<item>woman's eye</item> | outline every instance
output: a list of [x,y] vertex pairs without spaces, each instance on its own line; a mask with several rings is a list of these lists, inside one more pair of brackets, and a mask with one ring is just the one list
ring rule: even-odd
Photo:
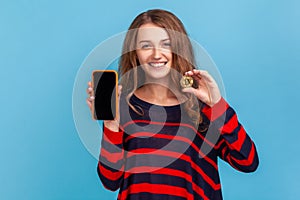
[[142,44],[141,47],[143,49],[147,49],[151,48],[151,45],[149,44]]
[[163,43],[163,47],[166,48],[170,48],[171,47],[171,43],[169,42],[165,42],[167,43]]

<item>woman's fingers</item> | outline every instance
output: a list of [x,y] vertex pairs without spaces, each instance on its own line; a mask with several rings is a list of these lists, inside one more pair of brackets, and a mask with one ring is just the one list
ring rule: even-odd
[[93,102],[95,98],[93,94],[93,91],[92,84],[89,80],[88,85],[88,89],[87,87],[86,91],[88,95],[87,100],[86,98],[86,102],[88,106],[90,109],[91,111],[93,104]]
[[86,93],[89,95],[92,95],[93,91],[93,88],[89,87],[86,89]]
[[184,88],[183,87],[182,92],[189,93],[191,93],[195,95],[196,97],[197,95],[197,90],[195,88],[191,87],[186,87],[188,88]]
[[122,86],[123,85],[118,85],[118,96],[120,97],[121,96]]
[[204,79],[210,84],[211,83],[215,83],[215,80],[213,78],[207,71],[203,70],[199,70],[199,75]]
[[89,108],[92,108],[92,103],[89,99],[88,97],[86,100],[86,102]]
[[186,72],[185,75],[190,76],[196,81],[197,81],[199,87],[197,89],[193,88],[187,88],[182,91],[184,92],[188,92],[192,93],[202,101],[206,103],[211,106],[215,104],[220,98],[221,97],[219,89],[217,84],[213,78],[207,71],[203,70],[199,70],[193,69],[193,70]]
[[93,91],[92,85],[90,81],[88,83],[88,87],[86,91],[87,93],[87,94],[91,95]]
[[200,86],[206,86],[211,87],[213,88],[218,87],[217,84],[214,79],[207,71],[203,70],[198,70],[194,69],[194,70],[186,72],[185,75],[191,76],[195,81],[197,81]]
[[196,79],[200,79],[199,80],[203,78],[204,79],[207,81],[212,82],[214,82],[214,80],[212,76],[205,70],[198,70],[194,69],[191,71],[189,71],[184,74],[190,76],[191,76]]

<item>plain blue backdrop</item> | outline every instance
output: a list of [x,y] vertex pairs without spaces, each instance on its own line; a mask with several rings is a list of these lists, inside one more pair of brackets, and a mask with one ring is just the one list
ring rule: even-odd
[[43,199],[101,199],[105,200],[116,199],[116,193],[105,190],[99,181],[96,171],[97,160],[86,150],[79,137],[73,121],[72,108],[72,92],[76,74],[87,55],[100,43],[111,36],[126,30],[135,16],[141,12],[153,8],[161,8],[169,10],[176,14],[184,23],[190,36],[201,44],[208,52],[216,64],[223,78],[228,101],[237,112],[240,120],[256,144],[260,159],[260,165],[256,173],[248,174],[237,172],[224,162],[220,162],[221,181],[225,200],[296,200],[300,199],[299,188],[300,169],[299,148],[299,131],[300,73],[300,0],[258,0],[244,1],[238,0],[216,1],[192,0],[188,1],[178,0],[122,0],[99,1],[17,0],[6,1],[2,0],[0,4],[0,92],[1,122],[0,159],[0,199],[26,199],[30,200]]

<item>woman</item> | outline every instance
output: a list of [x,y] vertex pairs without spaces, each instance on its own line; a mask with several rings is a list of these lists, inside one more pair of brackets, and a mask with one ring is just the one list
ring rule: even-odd
[[[111,121],[104,121],[104,132],[98,166],[98,174],[103,184],[107,189],[115,191],[119,189],[118,199],[172,200],[187,199],[222,199],[222,195],[217,163],[218,156],[238,170],[245,172],[254,172],[258,165],[258,158],[255,145],[239,122],[234,111],[222,97],[215,81],[208,72],[196,69],[192,47],[184,27],[180,20],[173,14],[167,11],[155,9],[142,13],[136,17],[129,28],[124,41],[119,70],[122,78],[119,90],[120,106],[119,117]],[[87,104],[92,109],[93,101],[93,89],[89,81]],[[182,87],[181,82],[191,82],[191,76],[193,84]]]

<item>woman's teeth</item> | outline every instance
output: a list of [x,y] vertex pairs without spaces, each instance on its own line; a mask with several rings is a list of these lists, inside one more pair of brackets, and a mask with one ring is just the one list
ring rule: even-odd
[[162,62],[158,63],[149,63],[150,66],[155,67],[161,67],[165,65],[167,63],[165,62]]

